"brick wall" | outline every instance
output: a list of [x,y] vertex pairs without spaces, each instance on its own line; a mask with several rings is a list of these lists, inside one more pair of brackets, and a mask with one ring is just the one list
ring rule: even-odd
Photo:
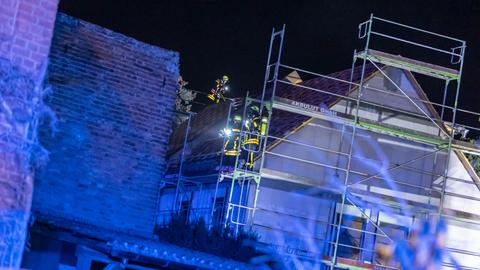
[[53,26],[57,10],[58,0],[2,0],[0,12],[0,53],[1,57],[10,60],[14,66],[18,67],[23,71],[30,73],[38,73],[39,70],[49,52],[50,43],[53,31]]
[[82,230],[82,226],[92,226],[150,237],[154,227],[160,180],[164,174],[167,144],[171,131],[179,58],[178,53],[149,45],[90,23],[58,13],[52,44],[48,74],[53,93],[48,103],[54,110],[58,118],[58,131],[54,137],[42,132],[41,141],[50,152],[50,159],[48,165],[36,173],[33,209],[41,220],[64,220],[66,224],[77,223],[76,229]]
[[35,125],[38,114],[37,109],[41,107],[42,83],[46,66],[57,8],[58,0],[0,0],[0,98],[1,102],[0,109],[0,269],[15,269],[19,267],[23,251],[32,198],[32,170],[30,166],[33,150],[36,146],[35,141],[36,130]]

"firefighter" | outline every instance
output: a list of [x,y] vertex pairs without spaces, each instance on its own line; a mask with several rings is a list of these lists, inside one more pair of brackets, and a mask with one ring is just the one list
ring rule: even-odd
[[225,75],[221,78],[223,79],[218,79],[214,82],[216,82],[216,87],[211,89],[211,93],[207,95],[207,97],[216,103],[219,103],[221,99],[222,100],[225,100],[225,96],[224,95],[228,88],[227,84],[229,80],[229,77]]
[[260,123],[260,114],[258,106],[254,105],[249,107],[247,113],[247,118],[245,122],[245,127],[247,132],[245,137],[245,141],[243,143],[244,148],[250,150],[256,150],[257,146],[259,145]]
[[[258,106],[254,105],[254,106],[249,107],[247,114],[247,118],[245,122],[245,126],[247,131],[247,135],[245,140],[243,144],[245,146],[258,146],[260,142],[260,136],[265,136],[267,128],[268,120],[268,113],[265,107],[260,116],[260,111]],[[249,147],[249,149],[255,149],[256,147],[253,148]]]
[[268,117],[266,113],[266,108],[262,112],[262,116],[258,106],[254,105],[248,108],[247,113],[247,118],[245,122],[246,133],[245,138],[242,144],[242,148],[248,151],[248,155],[246,164],[247,168],[253,168],[254,162],[254,153],[260,151],[261,136],[267,135],[266,134],[267,125],[268,121]]
[[268,117],[269,119],[268,111],[266,107],[264,107],[261,114],[260,132],[260,133],[261,136],[265,136],[267,131],[268,123]]
[[240,153],[239,142],[240,144],[240,136],[242,121],[242,117],[239,115],[235,115],[232,120],[232,123],[231,128],[227,127],[222,130],[221,132],[221,136],[226,137],[226,138],[223,151],[225,155],[230,156],[238,156]]

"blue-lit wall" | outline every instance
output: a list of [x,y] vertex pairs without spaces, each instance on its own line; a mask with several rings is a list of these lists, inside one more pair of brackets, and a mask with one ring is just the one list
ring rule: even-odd
[[47,58],[50,46],[57,9],[58,0],[33,1],[25,0],[1,0],[0,5],[0,98],[1,102],[0,117],[0,269],[19,269],[27,233],[32,200],[33,177],[33,171],[29,161],[41,161],[40,148],[36,140],[36,123],[46,108],[42,103],[44,71],[48,62]]
[[57,17],[49,60],[48,82],[52,87],[52,93],[48,102],[58,117],[57,126],[58,130],[54,137],[42,131],[41,141],[50,153],[50,159],[47,166],[36,173],[33,209],[41,221],[53,222],[62,227],[74,226],[77,231],[89,226],[130,234],[150,236],[154,228],[159,190],[159,184],[164,172],[167,145],[171,130],[178,69],[179,53],[152,46],[92,24],[59,13]]

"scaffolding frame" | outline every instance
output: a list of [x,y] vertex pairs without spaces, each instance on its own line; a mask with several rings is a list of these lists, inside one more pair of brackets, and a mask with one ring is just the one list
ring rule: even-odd
[[[441,216],[448,219],[480,225],[479,223],[444,212],[445,195],[461,197],[462,195],[446,191],[446,179],[471,184],[467,180],[449,176],[450,156],[454,154],[461,155],[465,153],[480,155],[480,147],[472,143],[455,139],[456,128],[464,128],[480,131],[479,127],[459,123],[456,118],[458,111],[478,118],[480,113],[458,108],[458,102],[466,43],[462,40],[377,17],[371,14],[369,19],[358,25],[358,38],[366,42],[362,51],[354,51],[350,81],[308,71],[281,63],[285,31],[285,24],[280,30],[272,29],[261,99],[256,99],[246,96],[242,112],[244,120],[248,104],[257,103],[262,110],[268,110],[267,134],[260,136],[260,150],[256,155],[256,166],[250,170],[243,167],[240,156],[236,157],[233,171],[222,171],[224,158],[221,149],[220,168],[217,176],[213,202],[210,212],[211,217],[214,213],[219,184],[230,178],[229,196],[225,214],[224,225],[233,227],[236,233],[242,227],[252,227],[256,211],[270,211],[256,208],[262,177],[298,181],[303,179],[285,179],[285,176],[277,176],[265,166],[266,155],[280,155],[271,151],[268,140],[297,144],[317,150],[330,152],[347,157],[346,168],[330,166],[334,169],[344,171],[345,175],[343,184],[338,190],[330,191],[341,195],[336,222],[325,225],[333,228],[336,232],[332,240],[325,239],[327,245],[333,246],[333,255],[319,261],[332,269],[348,265],[344,258],[338,258],[338,247],[343,246],[369,252],[375,251],[339,243],[341,229],[356,229],[342,224],[345,209],[347,205],[359,210],[367,223],[372,224],[378,232],[362,231],[362,233],[371,234],[392,241],[388,234],[380,227],[378,218],[372,218],[352,198],[362,198],[354,187],[372,179],[387,181],[379,173],[369,174],[356,171],[352,168],[352,160],[358,158],[352,150],[360,129],[361,130],[402,138],[408,142],[425,144],[432,146],[432,151],[391,167],[387,171],[393,171],[398,169],[417,170],[419,174],[442,180],[428,187],[408,183],[399,179],[391,179],[397,184],[422,189],[429,194],[429,200],[426,207],[411,206],[419,215],[430,216]],[[273,136],[268,134],[274,109],[307,116],[311,119],[320,119],[342,124],[351,128],[348,152],[337,151],[291,140],[286,137]],[[311,110],[292,105],[291,101],[275,95],[278,84],[290,85],[321,94],[331,95],[347,101],[354,105],[350,113],[332,115],[316,110]],[[442,103],[434,102],[426,99],[411,97],[383,70],[383,66],[389,66],[445,81]],[[366,64],[373,65],[378,72],[391,83],[400,94],[388,92],[389,95],[405,98],[418,109],[416,113],[362,100],[362,91],[366,90],[386,93],[385,89],[379,89],[366,84]],[[450,57],[450,63],[458,67],[454,69],[383,52],[372,49],[372,37],[379,37],[441,53]],[[437,135],[428,134],[372,121],[361,115],[362,105],[369,105],[421,119],[431,124],[439,130]],[[331,80],[348,85],[350,90],[357,90],[356,96],[350,95],[351,91],[344,95],[299,84],[295,84],[279,77],[280,69],[302,73]],[[392,25],[458,43],[458,46],[452,47],[450,51],[389,35],[373,29],[374,24]],[[446,158],[443,173],[425,171],[409,166],[409,164],[434,155],[436,160],[437,155],[442,152],[446,154]],[[446,104],[448,89],[453,81],[455,85],[455,99],[453,105]],[[360,80],[353,81],[353,68],[358,60],[362,60]],[[282,157],[325,167],[329,165],[285,155]],[[393,196],[388,202],[381,202],[401,212],[400,205]],[[417,103],[432,107],[441,114],[437,117],[431,115]],[[180,167],[175,203],[183,180]],[[188,136],[188,128],[186,134],[180,162],[183,163]],[[234,107],[231,103],[228,113],[226,124],[228,128]],[[373,265],[377,267],[396,269],[396,268],[373,261]],[[241,141],[250,134],[241,126]],[[362,176],[362,180],[350,182],[352,175]],[[438,203],[431,202],[434,192],[439,199]],[[446,122],[447,111],[451,112],[452,117]],[[480,190],[480,183],[474,179],[474,183]],[[468,198],[479,202],[479,198]],[[341,145],[344,140],[342,134]]]
[[[441,177],[442,182],[434,185],[428,191],[439,193],[440,201],[436,207],[438,212],[434,213],[430,208],[423,212],[427,215],[438,215],[448,218],[453,218],[443,212],[445,195],[450,195],[446,191],[446,185],[447,179],[457,181],[467,181],[448,176],[450,157],[453,151],[457,153],[464,152],[480,155],[480,149],[478,145],[461,141],[455,139],[455,131],[457,127],[461,127],[480,131],[478,127],[460,124],[456,122],[457,110],[475,117],[480,116],[477,112],[457,108],[466,45],[465,41],[377,17],[372,14],[369,19],[359,25],[359,38],[365,40],[365,49],[359,52],[354,51],[352,68],[358,60],[362,60],[362,69],[359,82],[348,81],[285,65],[280,62],[282,54],[285,25],[280,31],[272,30],[263,89],[260,103],[262,108],[270,106],[269,115],[269,121],[274,109],[282,110],[324,120],[339,121],[352,127],[349,153],[337,152],[348,157],[345,180],[342,188],[339,218],[337,223],[327,225],[337,228],[335,239],[332,243],[334,247],[334,253],[330,260],[321,260],[332,268],[345,265],[344,261],[340,263],[337,255],[339,246],[346,246],[339,243],[340,228],[345,228],[342,224],[343,213],[346,203],[358,209],[367,220],[380,232],[374,234],[392,240],[389,236],[353,200],[348,197],[351,187],[374,178],[385,180],[381,178],[379,173],[365,176],[359,181],[349,184],[350,174],[355,173],[351,167],[352,160],[354,156],[353,150],[357,129],[361,129],[403,138],[409,141],[433,145],[436,149],[422,156],[415,157],[404,163],[395,165],[387,170],[394,170],[401,168],[408,168],[408,164],[432,155],[436,155],[442,151],[446,152],[445,168],[443,174],[423,171],[422,174],[429,174],[433,177]],[[364,71],[368,62],[402,94],[388,93],[408,99],[421,113],[406,112],[395,108],[389,108],[384,104],[384,108],[423,118],[438,128],[438,136],[431,136],[376,123],[360,118],[361,105],[370,103],[362,99],[362,90],[366,89],[381,92],[386,91],[365,85],[366,76]],[[238,168],[238,157],[233,172],[230,177],[232,181],[226,219],[226,224],[233,224],[237,230],[240,225],[251,225],[255,213],[259,190],[259,185],[261,177],[272,177],[265,173],[264,163],[266,154],[275,154],[267,149],[267,139],[273,139],[295,143],[286,138],[273,137],[267,134],[262,138],[263,146],[257,160],[260,164],[258,171],[254,173]],[[354,115],[343,115],[334,117],[318,112],[292,106],[290,101],[274,96],[278,83],[286,84],[353,101],[355,105]],[[411,97],[385,73],[380,65],[394,67],[445,81],[443,103],[432,102],[428,100]],[[373,50],[370,48],[372,35],[385,38],[449,55],[452,65],[458,65],[458,70]],[[278,78],[280,68],[288,69],[349,84],[350,88],[358,88],[358,93],[356,97],[328,92],[324,90],[296,84]],[[454,47],[449,51],[385,34],[372,30],[373,22],[391,24],[430,35],[458,42],[458,46]],[[235,182],[242,186],[247,177],[255,177],[256,187],[254,197],[249,206],[237,204],[231,201]],[[247,209],[252,212],[249,222],[241,223],[236,220],[232,220],[228,214],[235,207]],[[456,82],[454,106],[446,105],[448,88],[451,82]],[[439,118],[432,116],[418,105],[417,102],[441,109],[441,114]],[[446,126],[444,118],[446,110],[452,110],[452,115],[450,127]],[[302,162],[313,162],[297,158],[283,156]],[[275,40],[279,40],[276,56],[274,45]],[[389,266],[376,264],[377,266],[389,268]],[[383,107],[379,104],[369,104],[378,107]],[[314,164],[320,166],[328,166],[325,164]],[[429,189],[422,186],[415,187]],[[366,230],[362,233],[371,233]],[[240,211],[236,212],[240,216]],[[364,248],[350,247],[360,249]]]

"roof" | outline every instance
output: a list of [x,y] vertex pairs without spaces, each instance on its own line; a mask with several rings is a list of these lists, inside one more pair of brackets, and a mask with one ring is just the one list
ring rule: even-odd
[[[331,107],[341,99],[338,96],[317,92],[293,85],[288,85],[279,83],[276,92],[276,96],[309,104],[321,107]],[[299,127],[311,117],[285,111],[277,110],[272,116],[269,135],[276,137],[283,137]],[[301,85],[331,93],[346,96],[352,90],[351,85],[343,82],[322,77],[318,77],[301,83]],[[344,70],[327,75],[329,76],[349,82],[352,75],[352,82],[357,82],[361,79],[362,66],[358,66],[353,69],[353,77],[350,69]],[[372,65],[366,64],[365,77],[372,75],[377,69]]]
[[[212,128],[215,125],[222,120],[226,121],[231,100],[226,100],[228,101],[208,106],[198,113],[191,116],[190,129],[188,135],[188,141],[191,141]],[[170,138],[168,153],[168,157],[174,154],[182,148],[185,138],[185,134],[187,130],[188,122],[189,121],[185,121],[175,128]]]
[[[225,102],[213,105],[207,107],[192,117],[182,172],[184,176],[195,176],[211,174],[215,173],[219,168],[223,139],[217,134],[226,123],[228,114],[228,109],[232,101]],[[290,85],[279,83],[277,86],[276,95],[280,97],[286,98],[322,107],[332,107],[340,98],[336,96],[317,92],[305,89],[294,85]],[[278,110],[272,116],[269,133],[270,136],[282,138],[303,125],[310,117],[284,111]],[[178,171],[178,160],[180,156],[184,140],[188,122],[184,122],[174,130],[171,137],[169,153],[170,159],[167,171],[167,175],[174,174]],[[313,78],[300,84],[302,85],[325,91],[342,95],[347,95],[351,89],[349,84],[321,77]],[[352,68],[330,74],[328,76],[344,80],[349,81],[352,74]],[[353,73],[352,82],[358,82],[361,77],[362,66],[358,66],[353,69]],[[365,77],[372,75],[376,70],[375,66],[366,64]],[[274,144],[275,140],[267,142],[270,145]]]
[[[155,269],[169,261],[171,267],[178,267],[181,269],[227,269],[231,270],[256,269],[250,264],[196,250],[186,248],[155,239],[139,237],[121,232],[116,232],[99,227],[95,225],[61,220],[57,218],[53,218],[46,222],[36,222],[34,226],[29,231],[46,236],[50,236],[54,235],[61,240],[81,245],[80,252],[90,252],[98,257],[103,257],[108,260],[115,258],[129,258],[129,264],[126,269],[140,269],[133,267],[141,265],[155,267]],[[142,269],[153,269],[151,268],[139,268]],[[106,257],[111,255],[113,258]]]

